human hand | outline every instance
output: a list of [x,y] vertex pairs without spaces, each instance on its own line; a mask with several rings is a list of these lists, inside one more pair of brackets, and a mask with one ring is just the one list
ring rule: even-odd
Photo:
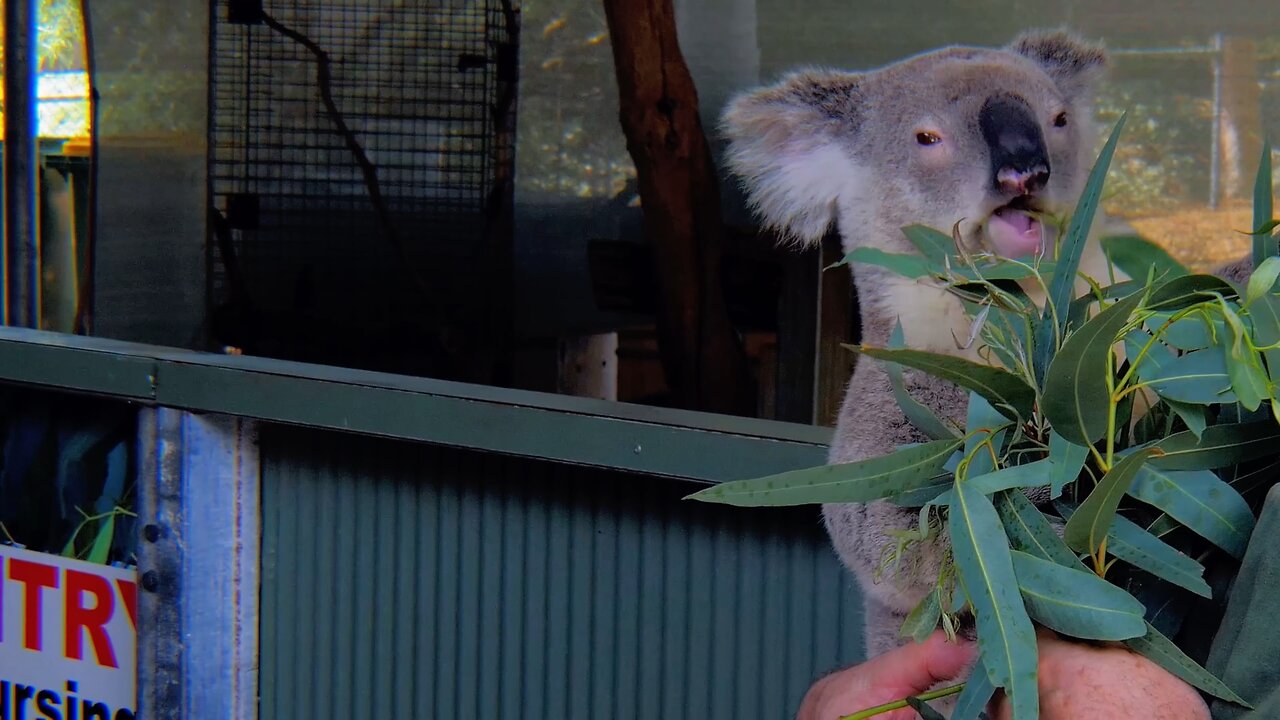
[[[1041,720],[1073,720],[1079,718],[1098,720],[1127,720],[1140,717],[1155,720],[1209,720],[1210,715],[1204,700],[1192,687],[1146,658],[1116,643],[1098,646],[1065,641],[1051,631],[1042,628],[1038,630],[1039,640],[1038,682]],[[997,720],[1012,720],[1012,709],[1002,697],[995,702]]]
[[[940,682],[951,680],[962,674],[976,656],[976,646],[969,640],[948,641],[944,633],[937,631],[923,643],[910,643],[858,665],[835,672],[817,681],[810,689],[802,702],[796,720],[833,720],[873,707],[925,692]],[[910,707],[876,715],[876,720],[918,720],[918,715]]]

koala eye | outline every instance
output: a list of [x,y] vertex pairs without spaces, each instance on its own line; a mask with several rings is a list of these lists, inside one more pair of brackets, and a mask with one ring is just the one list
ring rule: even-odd
[[926,131],[916,133],[916,137],[917,143],[922,146],[930,146],[941,142],[941,137],[934,133]]
[[1066,111],[1058,113],[1054,118],[1053,123],[1054,127],[1061,128],[1066,126],[1068,120]]

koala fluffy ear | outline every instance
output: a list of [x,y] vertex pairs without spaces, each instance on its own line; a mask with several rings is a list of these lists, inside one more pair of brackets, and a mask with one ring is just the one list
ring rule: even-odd
[[1011,44],[1009,49],[1038,63],[1053,79],[1070,101],[1089,93],[1108,67],[1108,56],[1101,45],[1088,43],[1065,31],[1033,32],[1022,35]]
[[722,118],[721,129],[729,141],[727,160],[730,170],[741,178],[750,203],[767,225],[779,231],[787,238],[806,245],[820,241],[835,218],[837,197],[859,174],[843,142],[857,132],[860,76],[853,74],[810,70],[794,73],[775,85],[753,91],[732,100]]

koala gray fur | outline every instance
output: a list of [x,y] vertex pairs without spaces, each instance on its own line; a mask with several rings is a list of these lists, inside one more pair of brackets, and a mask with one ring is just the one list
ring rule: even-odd
[[[995,216],[1017,211],[1009,193],[1034,209],[1060,213],[1070,208],[1080,193],[1097,151],[1091,92],[1108,62],[1102,49],[1062,32],[1025,34],[1003,49],[948,47],[864,73],[800,70],[774,85],[739,96],[729,105],[721,125],[729,140],[728,165],[741,178],[751,204],[765,224],[799,245],[818,241],[834,222],[846,252],[864,245],[895,253],[914,252],[900,228],[916,223],[947,230],[958,224],[961,240],[971,250],[993,249]],[[929,543],[913,546],[896,574],[873,581],[890,530],[914,529],[918,511],[883,502],[824,505],[823,520],[841,561],[857,576],[864,593],[868,657],[907,642],[897,635],[904,617],[932,587],[947,546],[945,534]],[[908,347],[952,354],[982,362],[976,346],[961,350],[955,339],[969,336],[969,322],[959,301],[940,288],[861,264],[852,267],[859,300],[864,344],[885,346],[895,322],[900,320]],[[898,445],[927,440],[906,419],[892,395],[888,377],[879,361],[858,361],[843,404],[829,456],[830,463],[849,462],[888,452]],[[1007,149],[1002,129],[1019,123],[1030,138],[1038,126],[1045,163],[1044,178],[1029,171],[1005,186],[1005,169],[992,166]],[[963,423],[968,394],[945,382],[911,370],[904,372],[910,394],[939,415]],[[1091,241],[1080,270],[1096,278],[1106,278],[1106,264],[1098,244]],[[1016,118],[991,120],[991,107],[1025,107]],[[1039,300],[1044,294],[1027,286],[1028,294]]]

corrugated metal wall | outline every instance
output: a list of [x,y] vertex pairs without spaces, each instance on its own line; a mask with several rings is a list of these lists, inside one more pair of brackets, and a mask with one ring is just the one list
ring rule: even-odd
[[744,511],[679,500],[695,486],[674,481],[443,448],[271,426],[262,431],[263,528],[261,718],[518,718],[773,719],[790,717],[815,674],[857,659],[861,651],[861,608],[850,576],[837,565],[813,509]]

